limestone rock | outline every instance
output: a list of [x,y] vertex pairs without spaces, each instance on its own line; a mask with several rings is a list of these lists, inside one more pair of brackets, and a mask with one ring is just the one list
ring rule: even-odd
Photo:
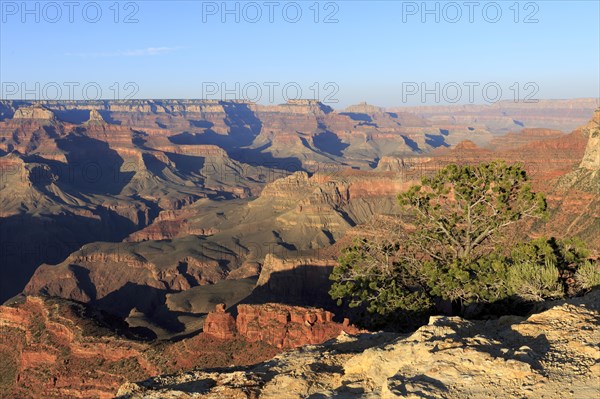
[[50,110],[42,106],[36,105],[35,106],[25,107],[20,108],[16,110],[14,114],[13,119],[29,119],[46,120],[50,121],[55,119],[54,113]]
[[90,124],[106,124],[106,122],[100,113],[96,109],[92,109],[90,112],[90,116],[87,122],[85,123]]

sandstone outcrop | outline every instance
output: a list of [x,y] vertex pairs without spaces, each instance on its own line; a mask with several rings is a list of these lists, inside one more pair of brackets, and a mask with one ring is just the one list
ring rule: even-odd
[[496,320],[468,321],[455,317],[431,317],[429,324],[408,335],[399,335],[386,333],[366,334],[351,337],[342,333],[338,338],[320,346],[311,346],[282,354],[267,362],[255,366],[214,372],[198,370],[182,374],[156,377],[139,383],[126,383],[117,392],[120,399],[142,399],[191,397],[206,398],[245,398],[280,399],[305,397],[322,398],[366,398],[511,399],[515,398],[554,399],[569,397],[581,399],[596,399],[600,394],[600,356],[597,326],[600,319],[600,290],[564,303],[547,304],[547,311],[527,317],[506,316]]
[[97,124],[99,125],[106,124],[106,122],[100,113],[95,109],[90,110],[90,115],[88,120],[86,123],[89,125]]
[[230,314],[226,312],[223,304],[217,305],[214,312],[209,313],[204,325],[204,333],[219,339],[230,339],[237,335],[250,342],[262,342],[278,348],[294,348],[302,346],[321,343],[338,336],[342,332],[349,334],[356,334],[361,331],[348,323],[340,324],[333,321],[334,314],[322,309],[293,306],[272,303],[256,305],[243,304],[237,305],[237,315],[235,319]]
[[221,339],[230,339],[234,337],[236,332],[236,321],[233,316],[225,311],[225,304],[217,304],[214,311],[208,314],[204,323],[203,332],[211,336]]

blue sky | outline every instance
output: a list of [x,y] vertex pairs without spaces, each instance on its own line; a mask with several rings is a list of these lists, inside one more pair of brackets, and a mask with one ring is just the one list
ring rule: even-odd
[[382,1],[321,1],[228,2],[226,6],[233,13],[223,14],[223,2],[187,1],[82,1],[68,7],[63,0],[28,2],[26,11],[20,1],[3,1],[0,5],[0,78],[3,98],[109,98],[237,98],[255,100],[264,104],[281,102],[287,97],[320,98],[336,109],[362,101],[384,106],[465,103],[490,103],[499,98],[517,100],[555,98],[600,97],[600,10],[598,1],[479,1],[470,8],[463,2],[426,2],[427,14],[422,2]]

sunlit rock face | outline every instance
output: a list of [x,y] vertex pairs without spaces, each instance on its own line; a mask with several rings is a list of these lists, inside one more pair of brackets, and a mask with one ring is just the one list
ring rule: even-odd
[[262,342],[278,348],[294,348],[309,345],[319,344],[336,337],[343,332],[349,334],[358,334],[360,330],[349,324],[347,318],[342,325],[333,321],[334,313],[318,308],[310,308],[273,303],[253,305],[244,304],[237,306],[237,318],[226,312],[224,303],[217,305],[214,312],[209,313],[204,324],[204,332],[208,335],[221,339],[233,339],[236,335],[250,342]]
[[53,120],[55,117],[53,112],[45,107],[36,105],[29,107],[23,107],[16,110],[13,119],[28,119],[49,120]]
[[600,170],[600,107],[595,113],[592,120],[584,129],[588,131],[589,139],[585,154],[580,166],[582,168],[594,171]]

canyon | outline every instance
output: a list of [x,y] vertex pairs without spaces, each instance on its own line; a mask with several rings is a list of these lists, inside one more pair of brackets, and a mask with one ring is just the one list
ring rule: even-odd
[[[471,322],[454,318],[435,318],[411,336],[369,333],[354,326],[354,312],[337,306],[328,295],[329,276],[343,247],[369,232],[371,221],[397,215],[396,195],[449,164],[474,164],[495,159],[523,163],[535,189],[547,193],[550,215],[548,221],[535,221],[517,233],[526,236],[580,237],[587,242],[594,257],[600,255],[600,114],[596,98],[521,104],[501,103],[491,106],[382,108],[363,103],[338,111],[311,99],[266,106],[238,101],[186,100],[71,101],[54,102],[0,101],[0,301],[0,318],[1,398],[43,397],[113,397],[117,392],[124,397],[217,397],[225,392],[233,397],[294,397],[317,394],[310,389],[353,397],[380,390],[387,395],[438,395],[449,382],[422,363],[407,363],[377,355],[409,352],[414,357],[452,363],[460,356],[471,356],[481,364],[492,365],[499,375],[515,375],[506,391],[472,370],[453,363],[451,372],[486,384],[473,397],[512,395],[525,379],[533,382],[523,388],[536,397],[551,374],[577,382],[572,388],[585,397],[585,375],[597,371],[598,358],[589,347],[598,344],[588,328],[598,321],[597,291],[518,321]],[[561,373],[540,363],[561,355],[546,345],[534,363],[512,349],[514,345],[532,347],[540,343],[530,328],[539,322],[548,328],[551,345],[562,345],[551,319],[563,315],[572,331],[579,329],[583,344],[573,349],[573,374]],[[233,365],[245,367],[220,373],[196,371],[133,383],[157,375],[179,373],[195,368],[221,368]],[[351,365],[359,361],[385,371],[381,376]],[[447,357],[434,358],[439,348],[449,348]],[[477,345],[495,348],[487,354],[472,348]],[[496,328],[500,335],[489,337],[481,331]],[[458,340],[465,343],[462,352],[449,343]],[[451,386],[451,391],[466,394],[466,387]],[[306,371],[300,378],[289,371],[296,368]],[[287,393],[281,391],[287,382],[293,388]],[[552,384],[549,397],[558,397]],[[282,378],[264,377],[279,372]]]

